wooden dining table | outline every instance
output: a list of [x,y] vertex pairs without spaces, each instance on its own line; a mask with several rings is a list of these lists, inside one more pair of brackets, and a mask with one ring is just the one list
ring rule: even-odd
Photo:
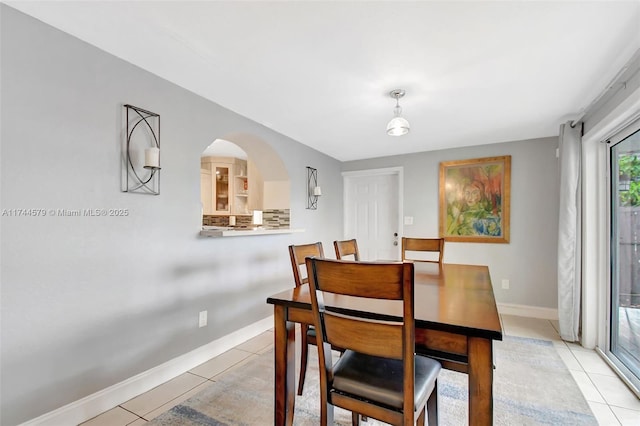
[[[469,425],[493,425],[493,340],[502,340],[502,328],[496,305],[488,267],[475,265],[451,264],[437,264],[416,262],[414,270],[415,300],[415,337],[416,353],[438,359],[444,368],[468,374]],[[274,305],[275,372],[275,392],[274,425],[293,425],[295,396],[295,324],[313,324],[308,284],[269,296],[266,303]],[[344,296],[336,296],[332,298],[324,298],[327,309],[342,310],[373,319],[402,319],[402,306],[392,301],[361,299]]]

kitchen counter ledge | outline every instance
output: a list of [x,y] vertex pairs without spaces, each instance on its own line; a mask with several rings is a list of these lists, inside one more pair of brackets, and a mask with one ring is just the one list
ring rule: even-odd
[[225,227],[207,227],[200,231],[200,235],[206,237],[228,237],[249,236],[264,235],[287,234],[304,232],[304,229],[280,228],[256,228],[236,229]]

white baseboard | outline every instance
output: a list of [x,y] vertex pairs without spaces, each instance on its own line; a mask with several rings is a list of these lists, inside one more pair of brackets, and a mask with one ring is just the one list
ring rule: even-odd
[[107,388],[24,423],[20,426],[71,425],[76,425],[96,416],[179,375],[184,373],[214,357],[219,355],[273,327],[274,321],[272,316],[270,316],[196,349]]
[[502,303],[498,303],[497,306],[499,314],[511,315],[544,319],[553,320],[558,320],[558,309],[533,306]]
[[[76,425],[96,416],[179,375],[184,373],[214,357],[219,355],[273,327],[273,315],[196,349],[128,379],[24,423],[19,426]],[[523,305],[499,303],[497,307],[500,314],[555,320],[559,319],[557,309]]]

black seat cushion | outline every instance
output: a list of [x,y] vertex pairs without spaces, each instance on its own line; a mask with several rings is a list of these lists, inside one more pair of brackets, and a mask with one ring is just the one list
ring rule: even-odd
[[[370,356],[347,350],[337,362],[334,368],[334,374],[333,389],[342,393],[349,394],[374,402],[396,408],[402,409],[403,397],[403,361]],[[441,367],[438,361],[423,356],[415,356],[415,405],[418,406],[425,402],[433,389]]]
[[308,330],[307,331],[307,336],[310,337],[316,338],[316,330],[313,326],[309,326]]

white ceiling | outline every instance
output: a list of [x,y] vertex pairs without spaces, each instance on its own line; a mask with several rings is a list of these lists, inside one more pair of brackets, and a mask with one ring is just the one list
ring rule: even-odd
[[[125,2],[5,2],[18,9],[215,102],[341,161],[557,135],[560,123],[577,117],[600,93],[640,46],[640,1],[542,1],[350,2],[339,1],[237,2],[205,1]],[[403,137],[388,136],[384,128],[393,115],[394,100],[387,94],[396,87],[408,91],[401,104],[412,131]]]

